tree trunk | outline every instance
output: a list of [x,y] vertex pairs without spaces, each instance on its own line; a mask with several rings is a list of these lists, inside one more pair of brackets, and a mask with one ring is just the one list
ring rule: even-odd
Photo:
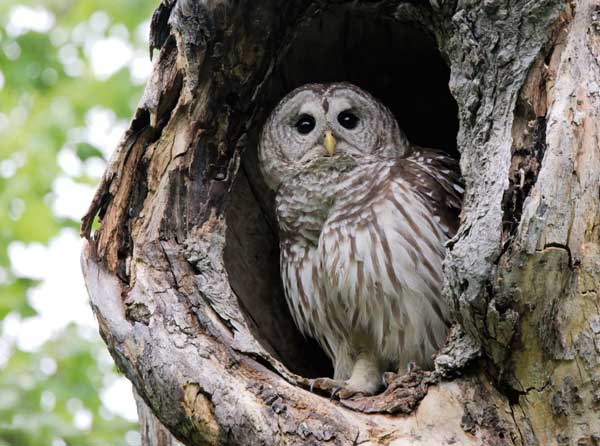
[[[117,363],[139,393],[146,444],[168,444],[162,424],[185,445],[444,445],[600,445],[600,148],[600,4],[591,0],[527,0],[333,1],[234,1],[163,0],[152,20],[151,47],[159,50],[151,80],[129,129],[115,153],[83,223],[82,232],[88,239],[82,257],[84,274],[101,333]],[[456,323],[433,372],[416,371],[397,380],[382,395],[337,401],[309,391],[309,378],[329,374],[332,366],[314,342],[304,339],[294,327],[279,284],[277,234],[274,229],[272,201],[255,166],[258,132],[274,104],[289,90],[310,81],[350,80],[376,94],[391,107],[411,140],[422,145],[440,146],[459,157],[466,187],[460,230],[448,246],[445,295],[453,305]],[[90,230],[96,216],[101,223],[90,239]]]

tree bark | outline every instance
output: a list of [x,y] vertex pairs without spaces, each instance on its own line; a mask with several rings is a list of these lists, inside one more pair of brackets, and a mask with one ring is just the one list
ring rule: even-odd
[[[428,2],[376,1],[238,1],[163,0],[152,18],[151,46],[158,52],[153,73],[132,123],[112,158],[81,228],[87,241],[81,258],[85,279],[101,333],[119,367],[135,386],[145,426],[145,444],[168,444],[162,425],[185,445],[354,445],[600,445],[600,122],[600,4],[591,0],[500,1],[432,0]],[[376,90],[413,131],[415,138],[434,144],[454,139],[456,113],[459,121],[456,141],[466,188],[460,230],[448,245],[445,294],[453,306],[456,322],[433,372],[416,371],[400,379],[380,396],[336,401],[310,391],[308,378],[328,373],[331,367],[315,344],[302,338],[293,325],[282,296],[277,267],[277,239],[270,200],[256,168],[255,150],[259,130],[272,106],[289,88],[312,80],[354,80]],[[450,68],[449,87],[458,109],[436,87]],[[440,115],[420,115],[420,97],[435,112]],[[430,47],[440,52],[445,64],[438,66]],[[418,90],[413,104],[403,102],[411,90]],[[97,216],[101,222],[91,238],[92,223]]]
[[134,397],[136,402],[140,428],[141,440],[141,444],[145,446],[182,446],[182,444],[175,439],[169,431],[157,418],[139,395],[134,388]]

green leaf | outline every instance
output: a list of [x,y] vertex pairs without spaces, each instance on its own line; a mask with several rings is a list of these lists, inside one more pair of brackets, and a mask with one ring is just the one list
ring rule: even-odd
[[78,157],[83,161],[93,157],[103,158],[103,153],[99,149],[92,145],[85,142],[76,144],[76,152]]
[[[138,36],[139,25],[149,20],[159,0],[105,0],[101,3],[70,0],[2,0],[0,4],[0,72],[4,85],[0,89],[0,326],[9,313],[16,314],[22,319],[38,316],[26,296],[40,282],[24,277],[14,277],[8,252],[13,241],[47,243],[64,228],[78,228],[79,221],[54,215],[51,206],[53,186],[57,178],[69,170],[58,165],[57,156],[63,147],[71,147],[82,162],[96,158],[104,158],[103,152],[87,136],[90,110],[96,106],[112,110],[118,119],[129,120],[142,93],[142,85],[133,85],[127,65],[106,79],[95,78],[89,54],[94,42],[81,40],[94,34],[94,40],[117,34],[125,38],[136,53],[147,54],[147,47]],[[0,354],[0,445],[49,445],[58,438],[69,445],[125,445],[125,433],[136,429],[136,425],[115,415],[107,418],[99,394],[106,380],[117,379],[112,367],[100,366],[97,359],[105,348],[100,339],[83,337],[76,326],[70,325],[33,352],[20,351],[11,339],[0,340],[0,347],[8,347],[8,358]],[[29,31],[18,35],[10,35],[7,26],[14,8],[23,6],[48,10],[54,17],[54,27],[47,33]],[[89,429],[79,429],[74,424],[73,404],[92,414],[92,423]],[[85,170],[75,174],[71,180],[93,186],[98,179],[88,177]],[[80,74],[74,75],[63,62],[70,58],[80,67]],[[45,372],[39,365],[43,362],[57,365],[54,373]]]

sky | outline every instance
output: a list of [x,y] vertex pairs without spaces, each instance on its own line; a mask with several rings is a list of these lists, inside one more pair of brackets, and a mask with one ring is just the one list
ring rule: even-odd
[[[10,345],[15,344],[21,350],[34,351],[70,323],[75,323],[81,335],[90,339],[98,337],[98,328],[90,307],[80,267],[79,259],[82,242],[74,229],[64,229],[47,245],[12,242],[8,248],[11,264],[15,275],[39,279],[41,284],[30,290],[28,297],[30,303],[39,314],[35,317],[22,319],[14,313],[9,314],[3,322],[0,337],[0,368],[8,358]],[[79,220],[84,214],[94,194],[94,188],[74,181],[72,178],[84,173],[99,181],[106,164],[95,157],[83,162],[77,157],[74,147],[69,141],[85,141],[101,149],[107,160],[129,124],[125,121],[118,120],[111,110],[95,106],[86,114],[85,127],[72,130],[67,142],[58,154],[58,163],[64,173],[57,177],[53,185],[53,198],[50,206],[57,216]],[[81,42],[96,77],[103,80],[124,67],[128,67],[132,82],[136,84],[146,83],[152,67],[147,51],[134,50],[129,42],[127,28],[114,24],[106,37],[102,35],[111,22],[105,12],[97,11],[69,37]],[[9,35],[16,36],[30,30],[51,33],[51,38],[64,43],[69,38],[52,29],[55,21],[54,16],[43,7],[14,6],[9,13],[6,30]],[[132,421],[138,419],[129,381],[111,374],[100,391],[101,399],[107,410]],[[64,44],[59,55],[63,64],[74,76],[82,69],[74,47]],[[9,176],[18,167],[19,158],[0,161],[0,175]],[[84,427],[91,422],[91,415],[82,410],[73,422]],[[136,32],[147,40],[149,23],[145,22]],[[99,362],[111,366],[112,362],[107,351],[105,358],[99,358]],[[57,367],[50,362],[42,365],[50,372]],[[0,89],[4,88],[4,78],[0,69]],[[18,202],[13,212],[19,213]],[[3,50],[18,52],[18,48]]]

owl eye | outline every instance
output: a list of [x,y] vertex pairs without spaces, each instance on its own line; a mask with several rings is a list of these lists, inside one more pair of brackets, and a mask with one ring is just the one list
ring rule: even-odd
[[346,129],[351,130],[357,127],[359,119],[355,114],[348,110],[339,113],[337,119],[340,124]]
[[305,135],[309,133],[314,129],[315,125],[315,118],[307,114],[302,114],[299,118],[295,124],[297,130],[300,134]]

